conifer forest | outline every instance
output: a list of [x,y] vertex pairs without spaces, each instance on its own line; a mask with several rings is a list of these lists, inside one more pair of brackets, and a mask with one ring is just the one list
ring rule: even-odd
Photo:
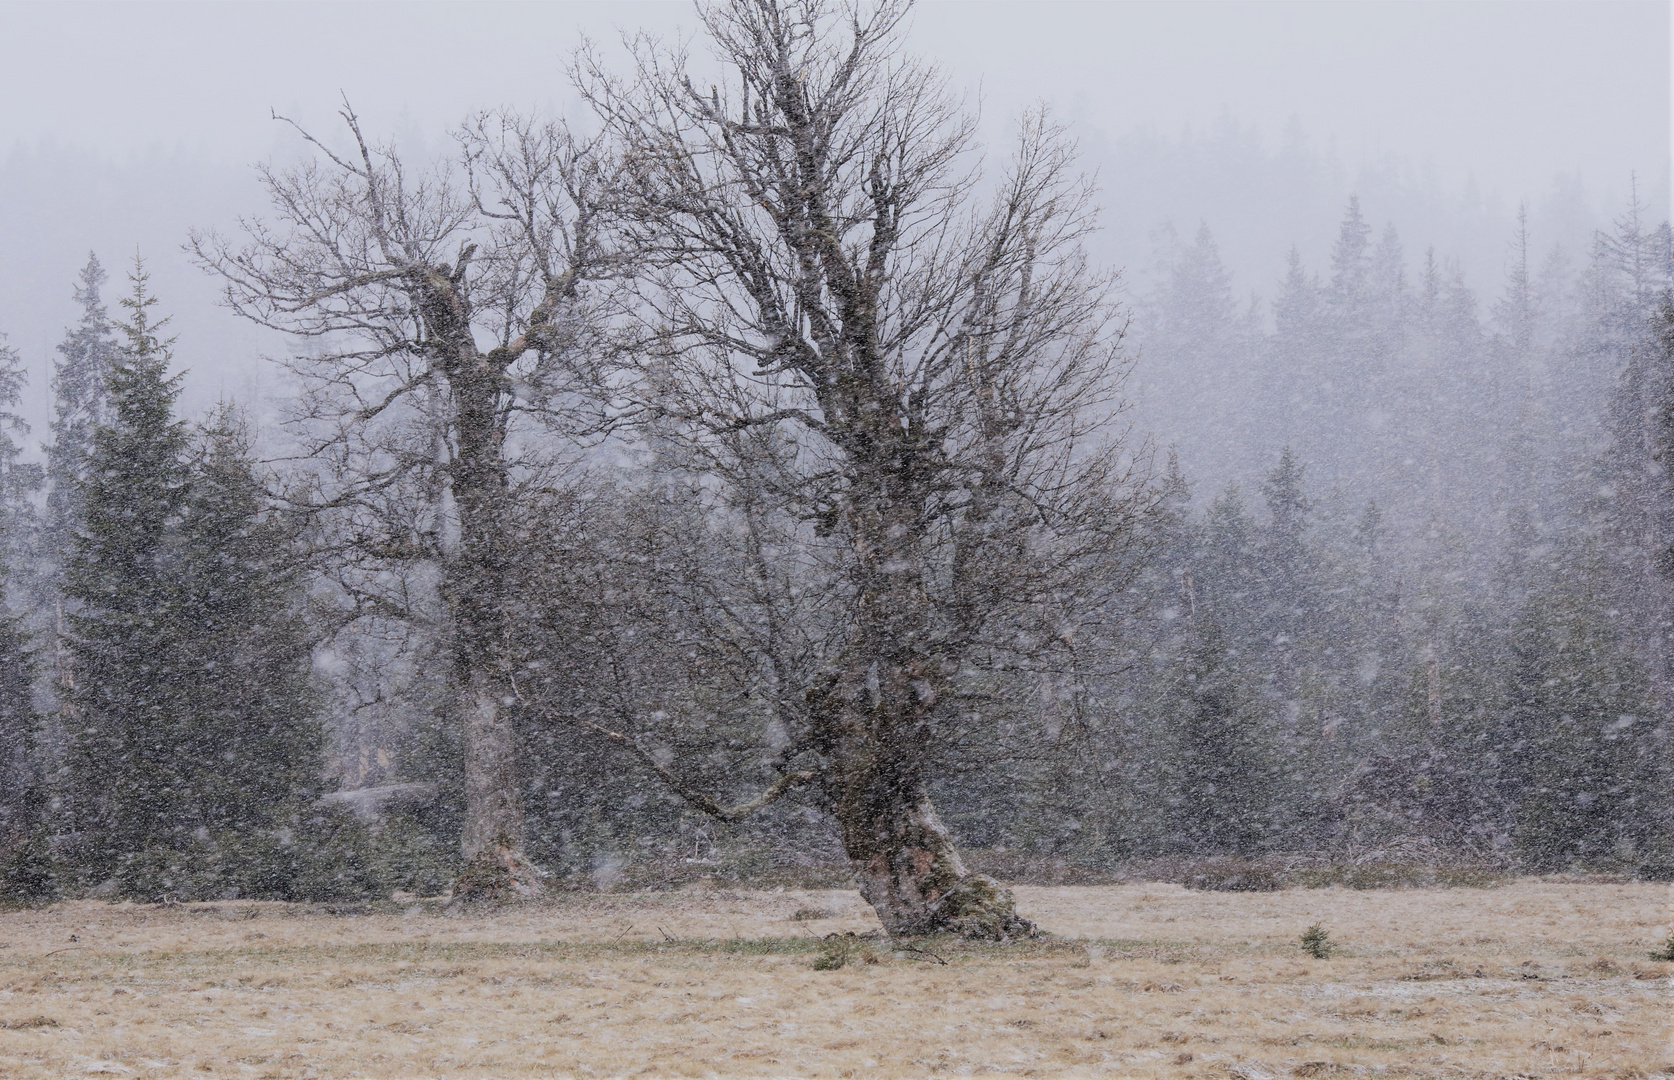
[[[1218,217],[1135,222],[1153,256],[1116,266],[1099,237],[1123,212],[1121,170],[1091,165],[1073,114],[1048,101],[997,122],[905,37],[914,9],[905,1],[717,0],[689,12],[686,38],[636,35],[553,62],[554,109],[522,111],[480,100],[452,131],[411,138],[364,117],[351,94],[309,86],[310,120],[260,117],[288,149],[252,167],[238,219],[204,221],[169,251],[97,250],[76,265],[37,267],[77,311],[51,349],[0,340],[0,904],[63,900],[352,902],[449,895],[455,905],[711,879],[855,888],[892,938],[941,932],[1006,942],[1035,932],[1013,883],[1159,880],[1225,890],[1550,875],[1674,879],[1674,252],[1663,176],[1592,177],[1609,199],[1585,246],[1560,249],[1513,206],[1491,241],[1502,272],[1469,275],[1444,244],[1418,246],[1355,189],[1309,215],[1257,275],[1223,260]],[[188,404],[190,332],[153,268],[182,252],[252,342],[273,398]]]

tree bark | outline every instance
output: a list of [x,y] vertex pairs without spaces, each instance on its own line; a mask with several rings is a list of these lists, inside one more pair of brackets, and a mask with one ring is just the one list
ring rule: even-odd
[[[900,50],[909,0],[863,5],[837,19],[821,5],[729,0],[703,9],[720,62],[737,73],[737,95],[685,70],[685,54],[639,55],[641,79],[629,85],[586,65],[582,88],[625,147],[627,221],[649,273],[637,287],[644,330],[678,378],[652,373],[645,390],[650,415],[685,417],[719,480],[752,497],[784,497],[783,508],[829,539],[830,592],[805,696],[796,706],[797,748],[817,760],[821,799],[837,820],[861,890],[892,935],[950,931],[997,939],[1033,932],[1003,888],[964,867],[929,798],[929,782],[956,743],[958,675],[982,648],[1044,652],[1071,632],[1056,611],[1070,561],[1037,568],[1026,528],[1052,523],[1039,537],[1066,552],[1106,530],[1096,517],[1108,482],[1121,476],[1113,447],[1089,446],[1115,384],[1120,312],[1104,275],[1089,275],[1080,240],[1091,226],[1090,189],[1070,176],[1071,154],[1042,116],[1029,121],[995,205],[963,226],[975,177],[965,169],[976,127]],[[1000,645],[980,644],[993,619],[1008,612],[1027,613],[1036,625]],[[748,430],[783,436],[771,453],[735,435]]]
[[515,732],[499,668],[506,641],[507,514],[511,511],[499,408],[504,374],[505,349],[484,354],[462,341],[457,366],[446,370],[454,399],[457,455],[451,477],[460,530],[459,552],[450,563],[449,598],[453,616],[455,697],[462,728],[466,806],[461,843],[466,864],[455,886],[455,899],[507,899],[542,892],[541,875],[523,853],[524,829]]
[[523,855],[523,815],[519,797],[520,781],[516,759],[515,733],[500,702],[498,692],[483,672],[473,672],[457,694],[463,721],[464,769],[466,805],[461,847],[467,863],[454,887],[456,900],[490,900],[539,895],[543,888],[540,873]]
[[915,576],[922,573],[921,562],[910,549],[917,530],[901,520],[887,526],[888,514],[861,514],[863,521],[880,528],[864,530],[856,545],[862,580],[870,582],[860,605],[863,640],[851,655],[863,658],[849,663],[824,692],[813,695],[816,741],[829,764],[823,778],[826,801],[837,822],[857,885],[891,937],[947,932],[987,941],[1036,935],[1036,927],[1016,914],[1012,894],[989,877],[971,872],[960,858],[952,837],[935,812],[928,790],[938,701],[950,692],[951,657],[940,656],[930,633],[933,618]]
[[977,939],[1001,941],[1038,934],[1034,925],[1016,914],[1013,894],[988,876],[972,873],[963,863],[948,832],[936,814],[930,798],[923,789],[902,791],[880,783],[874,790],[835,806],[843,843],[859,889],[891,937],[946,932]]

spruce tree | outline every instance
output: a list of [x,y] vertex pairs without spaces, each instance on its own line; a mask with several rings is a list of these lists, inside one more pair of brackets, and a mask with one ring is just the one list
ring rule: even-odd
[[1255,312],[1241,312],[1231,289],[1232,277],[1207,226],[1203,224],[1190,244],[1167,229],[1168,246],[1158,270],[1158,287],[1141,308],[1139,331],[1145,343],[1147,361],[1136,373],[1147,416],[1159,440],[1176,444],[1195,467],[1222,475],[1234,471],[1241,441],[1237,421],[1256,387],[1250,346],[1255,337]]
[[1493,320],[1503,334],[1507,344],[1520,359],[1526,356],[1532,345],[1536,312],[1536,287],[1531,275],[1529,263],[1529,235],[1527,223],[1527,203],[1519,207],[1517,232],[1513,238],[1511,263],[1507,270],[1504,294],[1492,307]]
[[90,253],[73,294],[82,316],[57,347],[52,383],[54,410],[42,479],[46,488],[44,511],[24,573],[25,559],[13,560],[13,598],[26,597],[33,611],[28,621],[34,630],[36,668],[49,667],[51,692],[59,701],[40,721],[31,742],[32,782],[30,798],[38,807],[36,827],[43,832],[57,825],[44,820],[49,802],[44,784],[60,774],[64,744],[63,721],[70,706],[66,692],[71,680],[63,633],[63,574],[81,514],[81,491],[86,479],[94,431],[105,415],[106,380],[117,352],[115,329],[102,302],[101,291],[106,275],[96,256]]
[[[33,522],[31,497],[40,485],[40,467],[19,461],[21,449],[12,436],[28,430],[15,412],[25,377],[20,356],[0,339],[0,876],[8,877],[9,858],[41,824],[39,806],[37,719],[32,705],[31,682],[33,665],[21,619],[8,605],[9,586],[30,545]],[[0,881],[0,891],[12,891],[6,881]]]
[[29,902],[56,899],[58,888],[48,839],[49,823],[46,817],[39,722],[32,703],[32,683],[35,665],[22,620],[7,608],[6,566],[0,563],[0,901]]
[[182,627],[178,529],[188,490],[188,430],[173,414],[181,377],[167,373],[171,353],[150,310],[155,304],[142,267],[136,266],[124,334],[128,340],[106,376],[110,419],[93,430],[85,480],[79,487],[80,527],[70,547],[63,592],[78,610],[69,618],[74,679],[65,716],[68,742],[66,801],[86,872],[103,879],[116,871],[123,857],[176,838],[184,825],[185,778],[177,772],[177,749],[184,737],[177,643]]
[[1357,195],[1351,193],[1332,255],[1332,274],[1329,295],[1333,303],[1347,307],[1358,305],[1365,301],[1372,267],[1371,247],[1371,228],[1362,215]]
[[1526,867],[1543,872],[1583,867],[1668,871],[1667,843],[1657,810],[1667,778],[1656,753],[1658,718],[1644,672],[1614,626],[1597,560],[1582,552],[1555,586],[1534,597],[1520,618],[1515,635],[1516,659],[1509,696],[1511,727],[1505,776],[1513,796],[1512,827],[1518,854]]
[[106,275],[97,257],[90,253],[73,296],[82,311],[80,320],[57,347],[58,356],[53,374],[54,415],[50,425],[52,443],[47,447],[45,545],[49,557],[61,568],[81,514],[81,490],[85,481],[95,430],[106,418],[106,382],[117,356],[116,328],[109,317],[100,294]]
[[1190,636],[1172,674],[1168,696],[1177,725],[1179,786],[1175,836],[1194,854],[1253,854],[1265,837],[1271,824],[1272,790],[1259,716],[1237,653],[1214,614],[1202,610],[1193,620]]
[[36,524],[33,497],[41,485],[41,468],[21,460],[22,448],[14,437],[27,435],[29,426],[16,411],[27,377],[20,354],[5,343],[5,335],[0,334],[0,567],[10,567],[15,572],[32,549]]
[[215,892],[221,884],[284,896],[296,860],[278,877],[249,863],[254,833],[293,823],[301,806],[316,794],[324,767],[309,670],[309,639],[302,621],[299,568],[290,558],[284,521],[270,511],[237,416],[227,409],[197,438],[173,415],[181,377],[168,375],[169,343],[159,338],[143,269],[136,269],[126,342],[107,379],[110,421],[94,430],[82,497],[81,523],[66,572],[75,678],[71,698],[67,798],[86,873],[129,894]]
[[194,828],[243,832],[280,823],[318,793],[324,769],[322,728],[313,715],[317,700],[310,673],[311,640],[303,619],[301,570],[284,519],[271,509],[253,461],[246,427],[236,412],[224,407],[198,439],[179,531],[182,691],[189,704],[191,731],[180,751],[192,802],[185,812]]
[[1305,539],[1311,505],[1301,489],[1305,468],[1288,445],[1281,452],[1277,466],[1266,476],[1262,489],[1270,518],[1259,534],[1256,551],[1262,588],[1257,615],[1272,668],[1274,690],[1285,697],[1295,692],[1297,654],[1317,618],[1315,553]]
[[7,608],[6,567],[0,563],[0,859],[39,822],[31,810],[38,794],[36,752],[36,720],[31,699],[33,663],[21,619]]

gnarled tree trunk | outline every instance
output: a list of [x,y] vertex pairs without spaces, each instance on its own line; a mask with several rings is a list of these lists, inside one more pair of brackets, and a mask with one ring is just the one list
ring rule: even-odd
[[812,696],[815,741],[829,765],[822,782],[859,889],[891,936],[950,932],[994,941],[1035,934],[1034,926],[1016,914],[1011,892],[966,867],[930,799],[927,779],[933,766],[939,703],[951,695],[950,673],[958,668],[957,657],[943,652],[948,636],[935,634],[936,614],[924,591],[923,523],[917,521],[910,500],[889,496],[914,458],[910,448],[893,447],[900,426],[885,422],[865,444],[885,449],[875,467],[860,472],[877,482],[850,492],[849,517],[859,591],[852,659],[824,691]]
[[843,843],[860,892],[877,913],[888,935],[897,936],[949,932],[972,938],[1003,940],[1036,934],[1034,925],[1016,914],[1012,893],[987,876],[968,871],[921,784],[910,784],[905,791],[880,779],[857,798],[836,805]]

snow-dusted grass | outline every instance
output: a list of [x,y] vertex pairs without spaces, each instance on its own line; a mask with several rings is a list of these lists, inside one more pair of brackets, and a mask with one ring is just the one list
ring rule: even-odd
[[[822,934],[877,926],[857,895],[839,891],[709,891],[563,896],[536,907],[457,917],[425,904],[354,915],[243,901],[176,909],[85,903],[0,914],[0,1076],[477,1077],[524,1075],[850,1076],[992,1073],[1122,1076],[1643,1076],[1673,1069],[1671,965],[1646,958],[1669,935],[1670,893],[1666,886],[1519,882],[1488,890],[1293,890],[1261,894],[1193,893],[1172,885],[1018,888],[1020,909],[1058,936],[1052,942],[993,947],[938,941],[913,954],[862,940],[838,970],[814,970]],[[1329,960],[1307,959],[1297,939],[1311,923],[1323,924],[1341,950]]]

